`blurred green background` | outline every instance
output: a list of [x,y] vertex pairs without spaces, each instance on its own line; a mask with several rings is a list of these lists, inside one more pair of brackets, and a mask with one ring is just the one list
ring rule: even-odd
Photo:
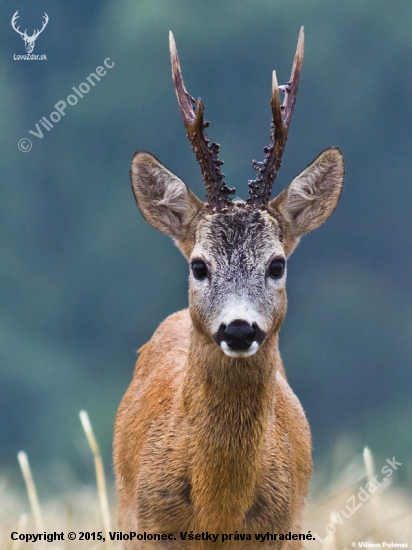
[[[149,150],[203,198],[201,174],[186,138],[172,86],[168,48],[168,29],[174,31],[188,91],[204,100],[211,138],[220,143],[227,183],[246,199],[248,179],[254,177],[251,158],[261,159],[269,137],[271,71],[275,68],[281,85],[288,80],[300,26],[305,25],[306,49],[299,97],[276,190],[280,190],[325,148],[336,144],[344,153],[347,171],[344,192],[336,212],[321,229],[305,237],[289,263],[289,312],[281,334],[281,350],[290,382],[306,410],[313,431],[315,466],[320,468],[330,456],[342,464],[367,444],[381,460],[394,457],[405,465],[397,473],[406,484],[412,480],[411,384],[412,318],[411,182],[412,4],[409,0],[248,0],[158,0],[120,1],[6,0],[1,3],[1,154],[0,247],[0,469],[20,484],[16,453],[24,448],[45,486],[56,491],[72,480],[93,480],[89,451],[78,418],[79,409],[88,409],[110,473],[113,423],[118,404],[130,381],[137,350],[167,315],[187,305],[187,268],[185,260],[167,237],[157,233],[140,216],[131,193],[128,172],[134,150]],[[62,100],[108,57],[116,64],[76,106],[67,106],[65,117],[40,139],[27,133]],[[37,40],[33,54],[47,54],[47,61],[14,61],[13,54],[25,54],[23,39],[10,27],[11,16],[18,9],[20,30],[38,28],[45,11],[50,22]],[[16,144],[27,136],[33,141],[32,151],[22,154]]]

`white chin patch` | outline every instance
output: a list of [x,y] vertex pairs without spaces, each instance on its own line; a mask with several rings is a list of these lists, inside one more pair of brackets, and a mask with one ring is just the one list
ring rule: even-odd
[[240,351],[233,350],[229,347],[225,341],[222,341],[220,345],[225,354],[230,357],[237,358],[242,358],[247,357],[252,355],[256,352],[259,347],[259,346],[258,342],[254,341],[248,350]]

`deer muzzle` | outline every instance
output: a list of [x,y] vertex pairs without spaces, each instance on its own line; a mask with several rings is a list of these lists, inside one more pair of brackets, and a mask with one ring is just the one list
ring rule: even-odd
[[223,322],[214,336],[215,342],[220,346],[226,355],[233,357],[246,357],[254,354],[262,343],[265,337],[265,333],[260,329],[256,323],[251,324],[244,320],[236,319],[226,326]]

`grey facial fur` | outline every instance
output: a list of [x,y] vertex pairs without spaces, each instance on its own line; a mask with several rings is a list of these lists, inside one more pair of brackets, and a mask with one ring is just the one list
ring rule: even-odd
[[[285,285],[286,273],[279,280],[268,276],[268,266],[274,258],[286,259],[282,243],[283,238],[281,220],[275,218],[266,211],[245,208],[242,203],[229,212],[220,214],[207,215],[201,220],[196,229],[195,245],[189,261],[202,260],[207,264],[208,276],[202,280],[197,280],[191,273],[190,282],[190,303],[203,323],[206,331],[212,336],[217,333],[221,324],[227,325],[236,320],[246,320],[251,326],[255,324],[262,331],[266,333],[272,325],[276,314],[283,316],[286,305]],[[226,354],[232,356],[246,356],[255,353],[260,345],[254,341],[249,350],[241,352],[232,352],[223,341],[221,347]]]

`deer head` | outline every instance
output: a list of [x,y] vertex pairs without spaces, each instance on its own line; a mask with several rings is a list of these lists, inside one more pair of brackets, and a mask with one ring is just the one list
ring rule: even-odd
[[42,27],[40,30],[35,30],[31,36],[27,36],[27,28],[24,32],[20,32],[19,27],[16,27],[16,22],[18,18],[18,11],[16,11],[12,17],[11,24],[14,30],[19,34],[20,34],[25,43],[25,48],[28,53],[32,53],[35,45],[35,42],[41,32],[43,31],[47,24],[49,19],[48,15],[45,13],[43,17],[44,19]]
[[[204,107],[200,98],[196,101],[186,92],[173,36],[170,32],[170,47],[173,81],[180,110],[190,143],[200,165],[206,188],[208,203],[202,203],[182,181],[149,153],[137,152],[132,160],[131,178],[133,190],[138,207],[144,217],[153,227],[172,237],[190,263],[189,306],[193,325],[205,344],[218,345],[225,354],[231,357],[248,357],[276,337],[286,312],[286,261],[303,235],[320,226],[332,213],[340,198],[344,176],[343,156],[337,148],[326,149],[275,198],[270,198],[273,183],[279,170],[296,99],[303,57],[304,33],[301,28],[290,80],[285,86],[278,86],[275,71],[272,80],[271,107],[272,111],[271,142],[264,150],[266,154],[262,163],[253,161],[253,167],[259,172],[257,178],[249,183],[250,197],[247,201],[231,200],[230,195],[235,191],[227,187],[220,169],[222,162],[218,159],[219,145],[211,142],[204,129],[209,125],[203,118]],[[284,92],[284,102],[280,104],[279,91]]]

